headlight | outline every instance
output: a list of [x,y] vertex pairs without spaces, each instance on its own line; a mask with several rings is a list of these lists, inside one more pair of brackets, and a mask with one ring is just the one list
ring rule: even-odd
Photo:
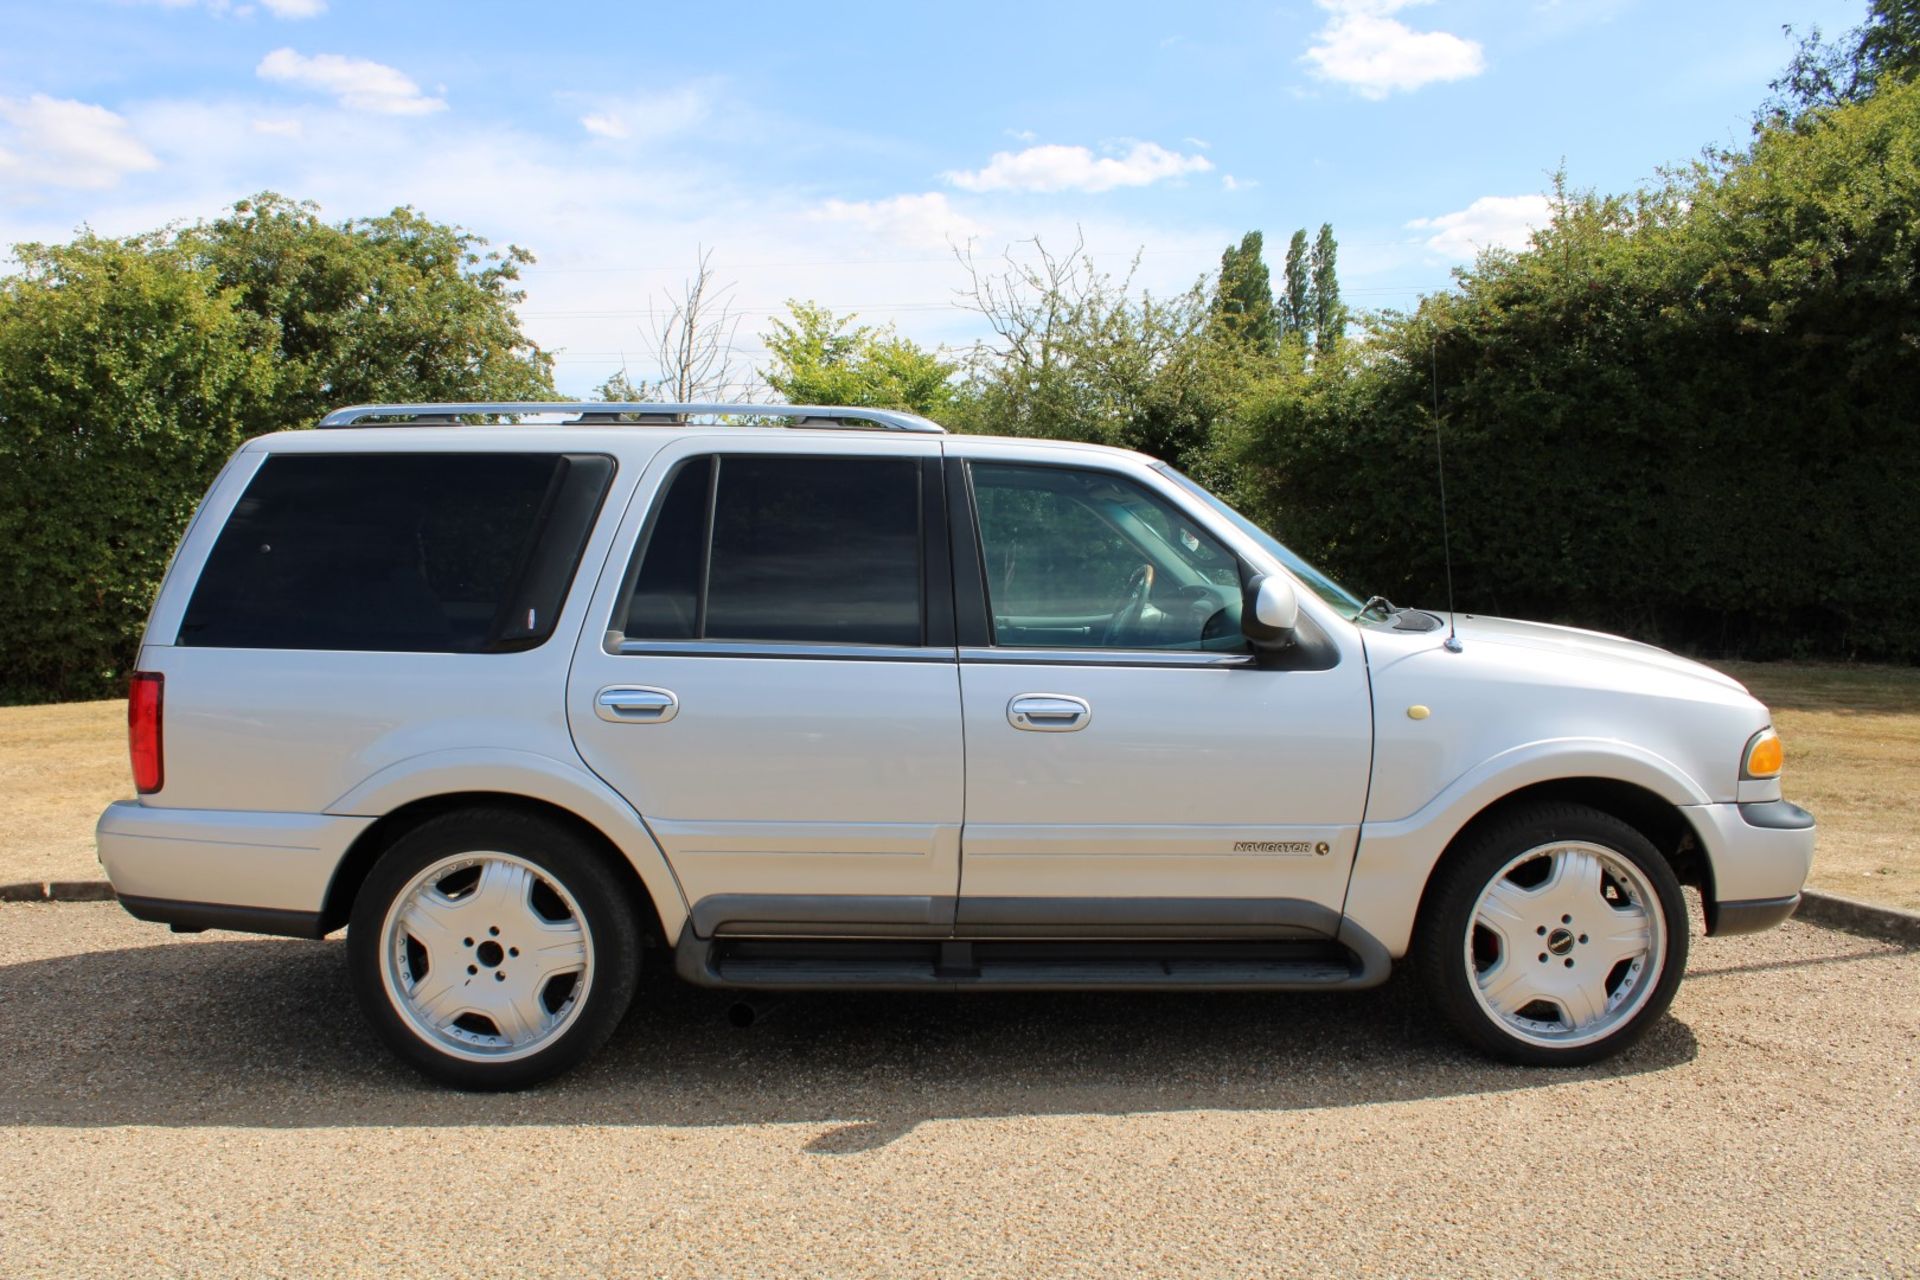
[[1747,779],[1769,779],[1778,777],[1781,772],[1783,763],[1783,749],[1778,734],[1771,726],[1755,734],[1747,744],[1742,758],[1741,777]]

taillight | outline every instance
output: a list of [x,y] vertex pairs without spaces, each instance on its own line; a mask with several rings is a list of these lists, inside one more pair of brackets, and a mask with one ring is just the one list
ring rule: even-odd
[[162,711],[164,679],[161,673],[137,672],[130,679],[128,712],[129,746],[134,783],[139,794],[147,794],[159,791],[163,783]]

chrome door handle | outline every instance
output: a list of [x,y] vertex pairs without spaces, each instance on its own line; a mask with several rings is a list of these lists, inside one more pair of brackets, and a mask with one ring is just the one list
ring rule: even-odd
[[594,709],[599,718],[614,723],[662,723],[674,719],[679,709],[678,697],[668,689],[644,686],[610,686],[599,691],[595,698]]
[[1037,693],[1017,696],[1008,703],[1007,714],[1009,722],[1017,729],[1040,732],[1071,732],[1085,728],[1091,722],[1091,706],[1085,699],[1070,695]]

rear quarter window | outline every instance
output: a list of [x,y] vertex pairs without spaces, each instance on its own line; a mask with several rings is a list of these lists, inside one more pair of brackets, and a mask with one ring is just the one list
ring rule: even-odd
[[429,652],[498,652],[534,647],[549,637],[612,475],[613,461],[600,455],[498,453],[440,454],[289,454],[270,457],[254,476],[215,542],[187,607],[177,643],[202,647]]

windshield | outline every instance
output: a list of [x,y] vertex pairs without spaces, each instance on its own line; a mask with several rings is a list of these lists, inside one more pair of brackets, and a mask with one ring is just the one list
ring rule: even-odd
[[1154,468],[1175,481],[1202,500],[1254,540],[1324,601],[1350,618],[1356,618],[1364,608],[1362,601],[1277,540],[1270,534],[1193,480],[1163,462],[1153,462]]

